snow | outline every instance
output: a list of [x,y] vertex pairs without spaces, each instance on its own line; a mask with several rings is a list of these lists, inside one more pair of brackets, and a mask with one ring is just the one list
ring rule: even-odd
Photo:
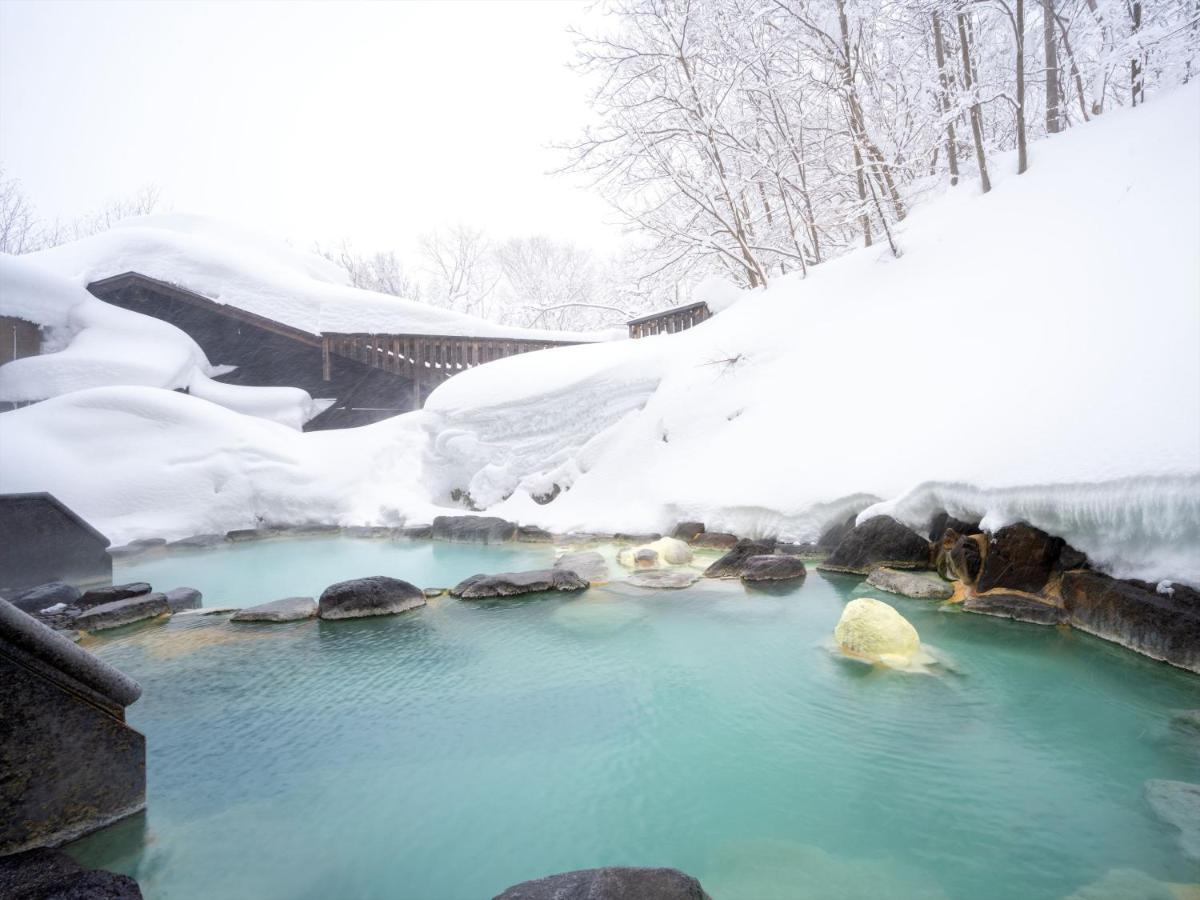
[[[1031,170],[1018,178],[1012,158],[993,158],[994,190],[985,197],[967,183],[915,209],[899,230],[900,260],[874,246],[733,299],[712,284],[703,291],[724,311],[681,334],[564,348],[502,360],[456,375],[432,393],[425,410],[355,430],[306,434],[155,385],[81,389],[0,417],[0,490],[50,490],[118,543],[136,537],[173,537],[267,523],[416,524],[448,510],[450,490],[464,488],[487,513],[560,531],[667,531],[679,520],[702,519],[710,529],[810,541],[832,522],[886,512],[919,527],[939,508],[995,527],[1021,518],[1065,538],[1114,575],[1200,585],[1200,166],[1200,86],[1193,85],[1031,146]],[[132,268],[310,330],[327,327],[340,297],[361,321],[418,322],[444,332],[448,314],[398,301],[347,289],[319,265],[305,271],[282,249],[275,258],[249,243],[244,254],[220,234],[149,220],[32,258],[75,284]],[[546,506],[533,501],[557,484],[564,491]]]
[[135,272],[188,289],[219,303],[228,304],[314,334],[347,333],[454,335],[560,341],[592,341],[613,338],[613,332],[582,333],[511,327],[419,302],[351,287],[342,268],[314,254],[302,253],[281,242],[209,218],[182,214],[162,214],[128,219],[105,233],[30,255],[31,260],[82,285],[127,272]]

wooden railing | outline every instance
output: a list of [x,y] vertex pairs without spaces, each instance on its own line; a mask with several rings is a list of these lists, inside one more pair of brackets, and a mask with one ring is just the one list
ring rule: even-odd
[[632,320],[628,322],[629,336],[635,339],[663,333],[675,333],[685,330],[710,318],[712,314],[704,301],[655,313]]

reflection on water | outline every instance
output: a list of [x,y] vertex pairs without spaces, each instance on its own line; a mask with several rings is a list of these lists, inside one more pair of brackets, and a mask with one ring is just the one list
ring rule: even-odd
[[[1175,711],[1200,706],[1197,678],[1076,633],[939,611],[935,603],[888,597],[934,650],[938,663],[923,677],[846,661],[826,650],[834,624],[860,580],[812,575],[792,592],[748,591],[736,582],[702,581],[689,590],[652,592],[613,583],[584,593],[478,603],[442,598],[403,616],[345,621],[233,626],[222,616],[187,616],[94,639],[89,647],[142,682],[146,692],[128,716],[148,737],[149,812],[72,846],[83,861],[136,875],[148,898],[481,898],[524,878],[600,864],[671,865],[697,875],[716,900],[788,898],[1019,898],[1184,897],[1197,876],[1142,798],[1146,778],[1197,780],[1196,742],[1171,722]],[[546,565],[549,547],[485,548],[328,539],[273,542],[143,562],[120,573],[162,585],[193,584],[213,606],[315,592],[332,580],[388,573],[425,586],[448,584],[474,572]]]

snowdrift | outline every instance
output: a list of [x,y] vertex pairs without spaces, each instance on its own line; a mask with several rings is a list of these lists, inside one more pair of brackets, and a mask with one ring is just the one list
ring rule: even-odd
[[[1032,147],[1030,172],[1017,178],[1011,159],[995,159],[996,188],[985,197],[967,183],[913,211],[899,232],[902,259],[871,247],[744,296],[707,322],[682,334],[565,348],[502,360],[456,376],[434,392],[424,410],[363,428],[306,435],[156,387],[108,387],[73,392],[0,417],[0,490],[51,490],[118,542],[141,536],[169,537],[269,523],[399,524],[428,521],[456,488],[493,514],[558,530],[665,530],[681,519],[703,519],[711,529],[812,540],[831,522],[885,511],[918,526],[936,509],[983,518],[991,528],[1020,518],[1065,538],[1115,575],[1200,582],[1200,86],[1190,86],[1133,111],[1117,112]],[[380,330],[449,329],[445,312],[410,305],[346,288],[331,271],[248,245],[243,259],[199,225],[151,220],[34,257],[33,263],[80,283],[131,268],[310,330],[334,329],[343,299],[358,317],[377,309]]]

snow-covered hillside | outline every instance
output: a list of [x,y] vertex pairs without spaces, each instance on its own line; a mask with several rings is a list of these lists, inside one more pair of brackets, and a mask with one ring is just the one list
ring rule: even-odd
[[[871,247],[744,297],[703,325],[678,335],[567,348],[503,360],[456,376],[434,392],[424,410],[353,431],[303,435],[155,388],[96,388],[0,416],[0,490],[51,490],[117,541],[243,527],[260,521],[425,522],[457,487],[497,515],[561,530],[665,529],[679,519],[701,518],[712,529],[806,540],[849,513],[887,511],[918,525],[936,508],[996,525],[1021,518],[1063,537],[1117,574],[1200,583],[1200,125],[1200,86],[1189,86],[1133,110],[1116,112],[1031,147],[1031,171],[1017,178],[1012,159],[995,159],[996,188],[985,197],[967,183],[913,211],[900,230],[901,259]],[[307,277],[238,268],[204,255],[200,238],[179,243],[134,227],[31,258],[80,282],[131,268],[174,281],[194,266],[185,286],[256,310],[242,294],[249,276],[275,316],[309,329],[332,328],[332,299],[351,289]],[[533,501],[556,484],[563,492],[546,506]]]

